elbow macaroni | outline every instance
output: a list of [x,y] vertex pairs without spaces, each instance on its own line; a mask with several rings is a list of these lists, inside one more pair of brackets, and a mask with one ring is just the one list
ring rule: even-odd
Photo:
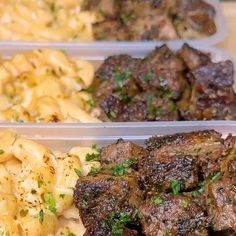
[[0,60],[0,120],[23,122],[100,122],[95,116],[96,115],[92,95],[82,90],[87,88],[92,84],[94,76],[94,67],[88,62],[76,59],[70,59],[66,54],[59,50],[51,49],[40,49],[16,55],[9,60]]
[[[78,211],[73,204],[73,189],[78,178],[78,172],[83,175],[88,173],[93,166],[100,166],[100,163],[95,161],[90,162],[86,162],[85,157],[85,152],[91,153],[96,152],[91,148],[74,147],[69,153],[53,153],[44,146],[9,131],[6,131],[0,135],[0,146],[1,150],[0,159],[0,206],[1,210],[0,219],[0,235],[9,236],[33,236],[68,235],[83,236],[85,229],[79,215]],[[7,160],[4,156],[6,146],[11,154]],[[1,146],[2,140],[5,144],[7,139],[9,139],[8,145]]]
[[97,17],[94,13],[87,11],[81,11],[81,5],[84,0],[43,0],[45,1],[37,0],[0,0],[0,39],[7,40],[30,40],[51,41],[84,40],[93,40],[92,24],[97,21]]

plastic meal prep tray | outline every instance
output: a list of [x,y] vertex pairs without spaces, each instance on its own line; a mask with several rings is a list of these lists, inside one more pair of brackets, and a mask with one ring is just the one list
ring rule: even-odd
[[236,134],[236,122],[212,121],[207,122],[205,121],[201,121],[193,122],[189,121],[187,122],[153,122],[145,123],[147,122],[139,123],[112,123],[93,125],[94,124],[82,125],[75,125],[71,124],[63,125],[58,124],[54,125],[49,124],[45,125],[35,125],[23,124],[19,125],[15,124],[9,125],[0,124],[0,132],[9,129],[27,137],[28,138],[41,143],[54,150],[67,151],[71,148],[77,146],[91,146],[96,143],[100,146],[104,146],[115,142],[120,138],[134,142],[138,144],[143,144],[146,139],[154,135],[167,135],[182,132],[187,132],[213,129],[221,133],[225,137],[230,133],[234,135]]
[[10,47],[17,48],[29,48],[52,47],[56,47],[70,50],[79,47],[87,47],[95,50],[98,48],[104,49],[108,48],[115,49],[128,49],[131,47],[137,49],[150,50],[157,45],[169,42],[168,43],[172,46],[176,47],[182,45],[183,41],[185,41],[193,45],[198,46],[198,45],[211,46],[216,44],[223,40],[227,35],[227,30],[226,21],[223,12],[223,10],[220,4],[220,0],[204,0],[214,6],[216,13],[215,21],[217,29],[217,32],[213,35],[206,37],[198,39],[187,39],[189,40],[182,39],[162,41],[161,40],[149,41],[125,41],[121,42],[115,41],[104,41],[82,42],[83,41],[77,42],[48,42],[24,41],[0,41],[0,48]]
[[[126,53],[134,57],[141,57],[141,58],[145,56],[154,49],[156,45],[149,50],[140,49],[138,50],[133,47],[128,49],[116,49],[116,50],[109,48],[104,49],[100,48],[93,50],[91,48],[87,47],[82,48],[78,48],[67,50],[68,56],[75,57],[89,61],[97,68],[108,56],[122,54]],[[207,53],[210,53],[214,62],[225,60],[232,60],[234,64],[234,68],[236,68],[236,61],[234,57],[230,55],[230,53],[225,50],[217,48],[211,47],[197,47],[193,46],[196,48]],[[23,52],[27,50],[32,50],[28,48],[0,48],[0,54],[3,58],[7,58],[15,55],[18,53]],[[148,127],[152,127],[154,123],[163,123],[158,121],[156,122],[133,122],[134,126],[137,124],[137,128],[138,130],[140,125],[144,125]],[[98,124],[90,124],[94,127],[106,127],[110,124],[106,122],[101,124],[97,123]],[[78,123],[71,126],[74,127],[87,127],[87,124]],[[182,122],[179,121],[171,121],[164,123],[168,126],[172,124],[177,124]],[[171,49],[176,50],[180,49],[181,46],[168,45]],[[15,123],[4,122],[6,121],[0,121],[0,124],[5,124],[6,126],[10,126]],[[60,125],[55,127],[71,127],[64,123],[60,123]],[[43,127],[45,123],[38,123],[34,126]],[[119,127],[119,123],[114,122],[112,126],[115,127]],[[235,75],[235,81],[234,88],[236,92],[236,73]],[[53,127],[56,125],[53,123],[47,125]],[[192,124],[185,121],[183,121],[187,124]],[[24,126],[24,124],[21,125]]]

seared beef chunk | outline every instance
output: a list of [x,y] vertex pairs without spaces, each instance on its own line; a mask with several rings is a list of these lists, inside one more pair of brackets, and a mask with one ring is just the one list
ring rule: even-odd
[[129,141],[127,142],[121,139],[120,138],[117,142],[106,147],[102,148],[101,153],[101,163],[104,164],[121,164],[128,160],[137,161],[143,156],[147,156],[147,152],[146,151],[143,147],[139,146],[134,143]]
[[129,30],[126,25],[122,24],[118,21],[114,20],[108,20],[104,21],[98,22],[93,25],[93,29],[94,37],[98,40],[110,40],[115,41],[113,40],[121,41],[125,41],[130,40],[131,36]]
[[211,60],[210,55],[209,55],[191,47],[187,44],[185,43],[182,47],[178,52],[178,56],[183,60],[186,65],[187,65],[188,69],[192,70],[204,65],[205,65],[211,62]]
[[222,119],[236,119],[236,98],[235,94],[233,90],[233,82],[234,72],[233,65],[231,61],[224,61],[226,62],[212,63],[208,63],[207,65],[201,66],[191,71],[189,76],[191,83],[192,87],[192,91],[190,97],[187,97],[179,103],[179,108],[183,117],[188,120]]
[[119,5],[120,0],[87,0],[83,2],[82,9],[91,11],[96,10],[97,12],[98,13],[105,17],[114,18],[116,18],[119,12]]
[[182,74],[183,69],[184,69],[182,61],[165,45],[157,48],[144,59],[141,64],[136,71],[134,77],[136,78],[137,82],[145,91],[150,90],[161,90],[169,92],[170,97],[174,98],[174,99],[178,98],[181,94],[184,88],[185,84],[186,84]]
[[223,176],[231,177],[235,177],[236,175],[236,140],[236,136],[229,135],[225,140],[224,144],[225,148],[224,158],[222,159],[221,164],[221,172],[225,175]]
[[177,182],[180,186],[182,190],[196,187],[198,182],[198,167],[196,158],[192,156],[182,155],[169,156],[164,154],[159,154],[157,150],[157,152],[152,154],[148,157],[144,157],[139,160],[139,175],[140,181],[144,189],[149,190],[154,190],[158,188],[163,190],[172,188],[173,183]]
[[74,193],[74,201],[79,210],[82,220],[86,228],[93,230],[93,226],[94,222],[104,222],[104,224],[108,223],[108,225],[103,229],[103,225],[99,224],[98,226],[101,230],[106,230],[107,226],[110,230],[116,219],[120,214],[124,214],[128,218],[126,223],[137,223],[137,208],[141,195],[139,192],[137,182],[135,178],[131,177],[116,177],[109,175],[100,175],[95,177],[91,176],[86,177],[79,179],[76,185]]
[[196,156],[200,167],[200,171],[205,178],[212,175],[220,170],[220,166],[219,161],[222,155],[222,152],[224,148],[223,144],[223,140],[220,134],[214,131],[198,131],[200,132],[184,133],[166,136],[161,137],[155,136],[147,140],[146,143],[147,149],[154,155],[162,155],[160,154],[172,156],[179,155],[187,155]]
[[235,207],[236,201],[236,184],[235,180],[228,178],[223,178],[219,180],[209,184],[206,188],[206,199],[208,210],[208,214],[210,218],[213,229],[215,231],[233,230],[236,231],[236,211]]
[[120,55],[116,56],[108,57],[97,71],[96,73],[96,77],[100,82],[99,86],[96,90],[96,96],[101,100],[107,97],[115,92],[117,92],[122,95],[129,94],[131,96],[135,95],[138,91],[138,89],[133,79],[133,71],[135,71],[138,65],[140,60],[133,58],[127,55]]
[[170,13],[174,19],[174,23],[176,27],[179,37],[184,38],[189,38],[200,37],[204,35],[213,35],[216,31],[216,26],[214,22],[215,11],[213,7],[205,2],[201,0],[175,0],[175,6],[171,7]]
[[170,194],[166,195],[161,194],[163,195],[158,195],[147,201],[141,206],[140,210],[143,217],[141,221],[142,222],[143,230],[146,236],[157,236],[174,235],[178,236],[183,235],[208,235],[205,229],[207,225],[206,217],[204,213],[198,205],[191,201],[191,199],[182,195],[174,196]]

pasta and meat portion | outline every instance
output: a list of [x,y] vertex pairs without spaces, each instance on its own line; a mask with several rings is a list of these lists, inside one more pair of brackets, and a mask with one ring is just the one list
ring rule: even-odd
[[94,70],[93,65],[88,62],[77,59],[69,58],[63,51],[54,49],[39,49],[15,55],[9,59],[2,59],[0,62],[0,120],[15,122],[100,122],[97,118],[98,112],[94,106],[94,101],[92,95],[86,91],[93,82],[94,74]]
[[0,235],[5,236],[44,236],[55,235],[82,236],[85,230],[79,216],[78,212],[73,203],[73,189],[78,178],[84,176],[100,167],[100,163],[96,161],[87,161],[86,156],[96,155],[97,151],[93,148],[85,147],[74,147],[68,153],[53,152],[44,146],[10,131],[5,131],[0,134],[0,206],[1,210],[0,219]]
[[37,0],[0,0],[0,39],[5,40],[21,40],[28,41],[32,40],[45,41],[56,41],[79,40],[93,40],[93,35],[92,24],[96,22],[96,16],[94,13],[87,11],[81,11],[81,5],[84,0],[43,0],[45,1]]

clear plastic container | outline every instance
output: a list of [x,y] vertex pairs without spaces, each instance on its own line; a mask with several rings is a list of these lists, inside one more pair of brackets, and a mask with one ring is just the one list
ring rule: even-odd
[[8,125],[0,124],[0,132],[6,129],[10,129],[33,140],[37,141],[55,150],[66,151],[75,146],[90,146],[95,143],[101,146],[107,145],[115,142],[120,138],[127,140],[133,141],[139,144],[143,144],[146,139],[154,135],[164,135],[182,132],[187,132],[213,129],[221,133],[225,137],[230,133],[234,135],[236,134],[236,122],[214,121],[199,121],[193,122],[189,121],[187,122],[153,122],[131,123],[111,123],[92,125],[94,124],[83,125],[79,124],[75,125],[70,124],[64,125],[55,124],[55,125],[49,124],[45,125],[13,124]]
[[75,48],[83,48],[83,47],[92,49],[96,50],[97,49],[104,49],[108,48],[112,49],[127,49],[131,48],[134,50],[152,50],[156,45],[160,45],[164,43],[168,43],[170,45],[176,47],[180,46],[184,41],[196,46],[202,45],[203,46],[212,46],[222,41],[227,35],[227,29],[226,22],[221,5],[220,4],[220,0],[204,0],[214,6],[216,13],[215,21],[217,29],[217,31],[214,35],[198,39],[191,39],[187,40],[183,39],[162,41],[155,41],[119,42],[102,41],[86,42],[51,42],[19,41],[0,41],[0,48],[21,48],[25,49],[45,47],[53,47],[62,48],[66,50],[72,50]]

